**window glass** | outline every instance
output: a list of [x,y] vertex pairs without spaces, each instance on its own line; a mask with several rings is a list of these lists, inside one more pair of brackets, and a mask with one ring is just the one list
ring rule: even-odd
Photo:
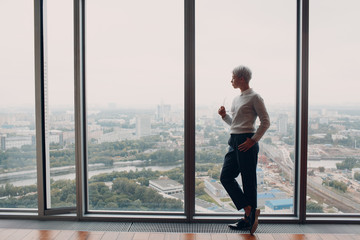
[[360,77],[359,69],[360,61],[360,35],[358,31],[360,20],[360,16],[357,11],[360,6],[360,2],[355,0],[339,1],[333,0],[329,1],[322,0],[318,1],[310,1],[309,66],[309,112],[308,145],[307,213],[326,213],[330,214],[347,213],[360,213],[360,116],[359,99]]
[[184,113],[183,102],[184,96],[183,77],[184,65],[183,20],[184,10],[182,1],[157,0],[153,1],[128,1],[110,0],[102,1],[88,0],[86,11],[86,66],[87,106],[88,170],[88,188],[89,210],[114,211],[165,211],[184,212]]
[[[241,93],[239,89],[233,89],[231,84],[232,70],[239,65],[248,66],[252,71],[252,79],[249,86],[263,97],[271,120],[271,125],[259,143],[260,151],[258,156],[257,175],[258,206],[263,213],[280,214],[293,213],[294,205],[294,163],[295,111],[296,55],[296,1],[281,0],[269,1],[226,0],[228,1],[198,0],[196,4],[196,212],[201,213],[232,213],[238,211],[220,182],[220,174],[225,155],[227,151],[230,127],[223,121],[217,112],[220,106],[224,105],[226,109],[230,109],[233,98]],[[240,176],[236,179],[241,184]]]
[[74,50],[73,44],[74,40],[73,35],[73,0],[48,0],[45,5],[46,9],[46,37],[45,76],[45,97],[46,105],[45,109],[46,121],[46,145],[48,172],[46,184],[50,194],[47,197],[47,207],[50,208],[75,206],[76,202],[75,171],[75,148],[74,111]]
[[22,0],[17,1],[3,0],[0,3],[0,26],[1,30],[0,47],[0,208],[37,208],[37,180],[36,157],[35,116],[35,95],[34,72],[34,9],[32,1]]

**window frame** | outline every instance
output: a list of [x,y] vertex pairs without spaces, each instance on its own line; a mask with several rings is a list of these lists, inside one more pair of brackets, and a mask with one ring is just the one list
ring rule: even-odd
[[[172,220],[178,222],[227,222],[236,219],[235,214],[203,214],[195,212],[195,80],[195,0],[184,0],[184,125],[185,157],[184,164],[184,174],[185,201],[184,213],[179,214],[173,213],[121,213],[109,213],[102,211],[88,211],[87,174],[87,130],[86,107],[86,73],[85,51],[86,43],[85,34],[86,0],[74,0],[74,72],[75,126],[75,133],[76,187],[76,213],[65,214],[64,210],[50,212],[46,206],[46,194],[47,188],[46,183],[45,108],[44,79],[45,40],[44,27],[46,23],[44,17],[44,0],[34,0],[34,12],[35,64],[36,124],[38,187],[38,210],[29,212],[36,218],[79,220],[101,220],[108,219],[120,221],[145,221],[156,222]],[[294,214],[280,215],[265,214],[261,217],[261,221],[271,223],[278,222],[282,223],[335,222],[360,223],[360,214],[345,214],[340,217],[336,215],[314,214],[306,213],[307,164],[308,130],[308,95],[309,41],[309,0],[296,0],[296,78],[296,86],[295,167]],[[23,218],[27,211],[14,211],[4,210],[6,216],[13,215],[13,217]],[[53,216],[47,216],[55,213],[61,215]]]

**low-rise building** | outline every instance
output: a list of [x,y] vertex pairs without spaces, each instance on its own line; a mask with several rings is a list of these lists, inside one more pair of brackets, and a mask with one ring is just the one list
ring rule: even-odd
[[183,192],[183,185],[173,180],[169,179],[158,179],[154,180],[150,180],[149,182],[149,186],[157,191],[162,193],[169,194],[179,193]]
[[227,194],[225,190],[222,185],[215,181],[217,180],[213,179],[205,179],[204,182],[204,184],[207,190],[208,190],[214,195],[218,197],[227,197]]
[[286,193],[281,191],[277,189],[272,189],[272,190],[264,192],[259,192],[257,195],[258,204],[257,204],[259,208],[264,208],[266,202],[272,200],[283,199],[287,197]]
[[32,136],[18,136],[10,137],[2,136],[1,138],[1,142],[0,147],[1,145],[1,150],[6,150],[12,148],[20,148],[25,145],[32,145],[33,143],[33,141]]
[[293,208],[294,202],[293,204],[294,199],[292,198],[287,198],[289,199],[284,199],[270,200],[265,202],[265,212],[268,213],[291,213],[293,212]]

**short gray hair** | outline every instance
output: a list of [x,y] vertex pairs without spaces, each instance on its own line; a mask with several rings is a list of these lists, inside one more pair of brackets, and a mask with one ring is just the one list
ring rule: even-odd
[[243,77],[246,82],[249,83],[249,81],[250,81],[252,77],[252,73],[250,69],[248,67],[241,65],[236,67],[235,67],[232,72],[234,76],[238,77],[239,78]]

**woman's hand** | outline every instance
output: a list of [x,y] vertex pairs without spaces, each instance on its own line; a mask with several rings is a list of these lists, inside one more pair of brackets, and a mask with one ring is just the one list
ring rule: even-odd
[[221,116],[223,119],[226,115],[226,110],[224,106],[221,106],[218,111],[218,114],[221,115]]
[[244,152],[245,152],[251,148],[251,147],[255,145],[256,141],[250,138],[247,138],[246,141],[238,146],[238,150]]

